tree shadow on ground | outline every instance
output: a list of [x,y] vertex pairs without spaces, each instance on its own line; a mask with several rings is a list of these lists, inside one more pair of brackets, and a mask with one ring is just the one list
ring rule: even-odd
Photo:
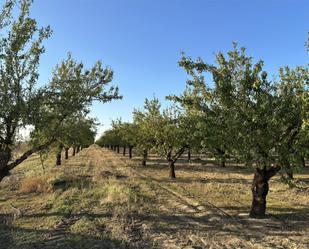
[[[100,236],[96,236],[78,233],[74,233],[70,231],[66,231],[65,235],[60,239],[55,236],[55,238],[48,239],[54,231],[53,229],[23,228],[12,224],[14,217],[8,214],[0,214],[0,248],[11,249],[52,249],[88,249],[92,248],[101,249],[129,249],[146,248],[139,244],[113,238],[107,233],[103,231]],[[28,217],[46,217],[55,215],[64,216],[60,213],[53,213],[47,214],[28,215]],[[100,215],[90,214],[86,217],[103,217]],[[146,240],[144,244],[146,244],[147,248],[151,248]]]

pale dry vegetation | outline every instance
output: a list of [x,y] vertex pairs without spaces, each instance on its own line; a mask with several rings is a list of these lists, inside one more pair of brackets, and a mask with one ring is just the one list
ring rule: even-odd
[[[270,194],[268,198],[268,211],[272,216],[259,221],[249,219],[247,215],[251,201],[249,188],[252,178],[251,172],[242,167],[228,165],[224,170],[209,159],[206,165],[201,161],[195,161],[188,165],[184,157],[176,167],[178,178],[174,180],[166,177],[167,167],[158,157],[151,157],[147,167],[142,167],[138,158],[130,160],[120,155],[95,146],[91,146],[68,160],[61,166],[52,166],[52,160],[47,160],[45,174],[39,166],[38,157],[34,156],[13,172],[12,176],[2,183],[0,207],[1,218],[1,241],[5,241],[7,248],[32,248],[36,246],[50,248],[111,248],[272,248],[305,248],[308,241],[308,192],[287,186],[277,177],[272,180]],[[207,206],[206,201],[227,213],[231,217],[226,217],[211,207]],[[17,176],[21,179],[21,183],[16,189],[10,185]],[[294,175],[298,179],[307,180],[308,171]],[[23,175],[25,168],[33,173]]]

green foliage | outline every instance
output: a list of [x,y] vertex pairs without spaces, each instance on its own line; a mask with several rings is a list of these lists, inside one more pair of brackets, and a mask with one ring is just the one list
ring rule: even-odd
[[[0,108],[0,181],[12,169],[26,159],[33,153],[46,149],[55,141],[65,141],[72,144],[72,133],[68,135],[63,135],[70,125],[74,127],[73,120],[78,120],[79,128],[83,131],[83,135],[79,137],[73,134],[76,139],[83,139],[75,142],[88,144],[92,142],[94,134],[93,120],[86,118],[90,106],[95,101],[105,102],[120,98],[117,87],[109,86],[113,76],[113,71],[107,67],[103,67],[102,62],[96,62],[92,68],[85,69],[82,63],[77,63],[69,53],[66,60],[56,66],[50,83],[41,87],[37,87],[37,80],[39,75],[38,68],[41,56],[45,50],[42,42],[51,35],[50,27],[41,28],[37,27],[36,20],[30,17],[31,0],[22,0],[18,1],[6,0],[0,15],[1,34],[0,39],[0,100],[2,104]],[[32,127],[31,140],[32,147],[19,158],[10,163],[12,156],[12,151],[16,143],[16,137],[18,130],[25,127]],[[15,9],[18,13],[17,19],[14,17]]]
[[[305,87],[308,82],[308,70],[300,67],[293,70],[287,68],[280,73],[280,81],[272,82],[267,79],[267,74],[263,69],[263,61],[254,62],[251,57],[246,56],[244,48],[239,49],[234,43],[234,49],[226,54],[218,53],[216,57],[216,66],[205,63],[199,57],[195,62],[189,57],[183,56],[179,63],[193,79],[187,82],[187,88],[181,96],[171,96],[170,98],[179,103],[189,115],[196,115],[198,128],[194,132],[205,137],[201,138],[203,146],[210,149],[230,153],[237,156],[239,160],[247,164],[253,164],[258,167],[271,167],[275,165],[281,165],[287,155],[289,161],[300,156],[295,147],[305,136],[300,134],[305,122],[308,111],[305,106],[305,100],[309,90]],[[205,83],[205,73],[209,73],[212,77],[214,85],[212,88]]]

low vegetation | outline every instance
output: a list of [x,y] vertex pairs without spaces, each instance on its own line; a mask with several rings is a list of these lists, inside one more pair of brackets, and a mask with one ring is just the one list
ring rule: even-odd
[[[54,69],[48,82],[38,82],[40,59],[45,51],[44,42],[53,34],[50,26],[39,27],[36,20],[31,17],[32,0],[5,0],[0,14],[0,248],[186,248],[308,248],[309,196],[308,168],[309,144],[309,65],[279,68],[277,77],[271,77],[264,69],[264,62],[247,55],[246,49],[234,43],[232,49],[225,53],[217,52],[214,63],[207,62],[200,58],[194,59],[183,53],[178,63],[189,77],[181,94],[165,96],[171,105],[163,108],[159,98],[146,99],[143,107],[134,109],[132,122],[124,122],[120,119],[114,120],[110,129],[105,131],[96,142],[98,121],[89,114],[94,101],[104,103],[122,98],[116,86],[111,85],[114,71],[99,61],[87,69],[82,62],[77,62],[70,53]],[[19,135],[23,131],[29,131],[29,137],[21,139]]]

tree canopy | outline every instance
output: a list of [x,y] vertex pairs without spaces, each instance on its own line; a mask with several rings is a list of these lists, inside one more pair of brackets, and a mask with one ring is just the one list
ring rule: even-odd
[[[51,81],[43,86],[38,86],[39,73],[38,68],[41,56],[45,50],[42,42],[52,34],[50,26],[39,28],[35,19],[30,16],[31,0],[22,0],[18,1],[6,0],[0,15],[1,34],[0,39],[0,100],[2,104],[0,108],[0,179],[6,176],[9,172],[32,154],[49,146],[61,137],[61,132],[67,122],[78,113],[87,113],[93,101],[105,102],[120,98],[117,87],[110,86],[113,76],[113,71],[107,67],[103,67],[102,62],[97,61],[91,69],[85,69],[82,63],[78,63],[72,58],[71,54],[55,68]],[[33,128],[31,135],[32,147],[16,160],[12,162],[12,151],[16,142],[16,136],[19,130],[29,126]],[[15,10],[19,12],[16,18],[13,14]]]

